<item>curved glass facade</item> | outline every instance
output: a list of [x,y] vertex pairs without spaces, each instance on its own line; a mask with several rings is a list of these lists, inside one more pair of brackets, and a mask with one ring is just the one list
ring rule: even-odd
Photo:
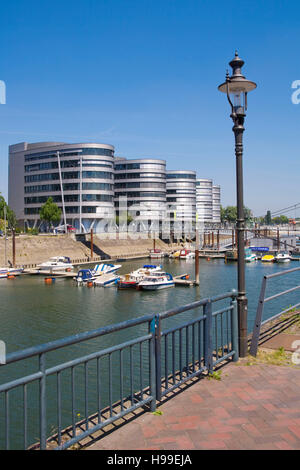
[[196,206],[198,221],[204,223],[213,223],[213,210],[212,191],[213,183],[211,179],[200,178],[202,179],[197,179],[196,184]]
[[[106,144],[57,144],[56,143],[25,144],[18,158],[23,161],[24,203],[24,215],[25,221],[30,227],[37,222],[41,205],[51,196],[62,212],[61,224],[65,222],[74,226],[79,231],[89,230],[91,226],[97,224],[97,219],[114,216],[114,147]],[[10,164],[16,158],[15,151],[10,156]]]
[[39,223],[39,210],[49,197],[61,208],[62,214],[61,224],[66,223],[75,226],[78,232],[89,231],[92,226],[97,233],[97,227],[102,218],[111,219],[122,210],[125,198],[129,214],[143,222],[160,221],[169,224],[174,221],[196,223],[196,213],[199,222],[220,223],[220,186],[214,185],[211,179],[197,178],[195,171],[177,170],[166,170],[166,161],[159,159],[145,158],[129,160],[122,158],[114,158],[114,146],[106,144],[71,144],[51,142],[34,143],[30,144],[24,142],[9,147],[9,203],[15,212],[17,219],[32,227]]
[[161,220],[166,210],[166,161],[157,159],[141,159],[128,161],[124,159],[115,164],[115,203],[118,214],[120,197],[126,197],[128,206],[134,213],[141,221],[156,220]]
[[194,222],[196,219],[196,171],[167,171],[167,201],[170,220],[186,222]]

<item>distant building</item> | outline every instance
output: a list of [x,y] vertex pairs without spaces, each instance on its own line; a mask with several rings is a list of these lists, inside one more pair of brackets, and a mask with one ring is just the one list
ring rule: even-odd
[[88,232],[92,227],[95,232],[104,230],[101,223],[103,219],[114,221],[115,214],[119,215],[121,202],[125,198],[129,214],[143,222],[147,229],[150,223],[159,221],[159,230],[163,223],[179,225],[187,222],[192,226],[197,220],[202,223],[220,223],[220,186],[214,185],[211,179],[197,178],[196,171],[178,170],[167,170],[165,160],[154,158],[129,159],[114,156],[114,145],[95,143],[70,144],[62,142],[45,142],[31,143],[23,142],[9,147],[8,203],[14,211],[19,222],[28,227],[40,226],[39,209],[51,196],[62,212],[61,224],[68,224],[74,226],[77,232]]
[[153,221],[161,220],[166,210],[166,164],[165,160],[148,158],[138,159],[126,159],[117,158],[115,164],[114,198],[117,215],[119,215],[120,204],[122,197],[126,197],[129,214],[132,214],[142,222],[144,222],[145,227]]
[[8,198],[9,204],[15,212],[18,220],[23,221],[29,227],[35,226],[39,221],[39,209],[47,200],[51,196],[54,202],[62,209],[63,221],[73,226],[79,231],[87,231],[91,228],[97,229],[97,223],[104,217],[112,217],[114,210],[114,146],[105,144],[72,144],[53,142],[43,142],[31,144],[25,142],[9,146],[9,191]]
[[196,181],[196,203],[197,219],[199,223],[217,224],[221,222],[221,189],[219,185],[213,185],[213,180],[208,178],[198,178]]

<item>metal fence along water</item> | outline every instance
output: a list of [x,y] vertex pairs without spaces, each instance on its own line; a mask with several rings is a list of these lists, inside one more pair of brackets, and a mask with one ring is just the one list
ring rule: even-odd
[[[236,303],[236,292],[232,291],[212,298],[207,298],[158,314],[144,316],[22,350],[7,355],[5,364],[1,365],[0,370],[8,367],[13,378],[0,386],[0,448],[27,448],[35,444],[40,449],[52,448],[66,449],[137,409],[147,406],[153,412],[158,401],[185,382],[206,372],[211,373],[216,365],[225,360],[238,360],[238,325]],[[56,361],[52,354],[60,349],[60,356],[72,346],[79,348],[73,358],[66,352],[64,362]],[[169,319],[189,311],[197,312],[193,318],[171,325]],[[16,422],[20,422],[20,412],[22,416],[21,443],[11,445],[13,435],[16,431]],[[114,345],[114,333],[131,330],[131,338]],[[24,376],[14,377],[14,364],[23,363]],[[103,348],[99,347],[99,341],[103,336],[111,337],[111,346]],[[82,354],[85,342],[93,341],[93,352]],[[220,306],[214,311],[215,303]]]

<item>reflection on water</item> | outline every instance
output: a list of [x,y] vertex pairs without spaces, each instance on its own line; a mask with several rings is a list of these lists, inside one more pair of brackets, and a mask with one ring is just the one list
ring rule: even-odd
[[[237,263],[224,264],[224,260],[212,260],[200,259],[200,287],[178,287],[156,291],[118,290],[114,287],[107,288],[79,286],[71,279],[57,279],[52,285],[45,285],[43,276],[22,276],[13,280],[1,279],[0,284],[1,305],[0,303],[1,339],[5,341],[8,352],[110,324],[151,313],[158,313],[202,298],[216,295],[237,288]],[[246,264],[246,287],[249,304],[249,329],[253,324],[263,274],[268,274],[298,266],[298,263],[279,264],[254,262]],[[162,259],[164,270],[174,275],[186,273],[190,275],[190,279],[194,279],[194,260],[174,260]],[[291,285],[291,278],[297,278],[297,274],[270,280],[270,292]],[[148,259],[124,262],[120,272],[123,274],[139,267],[145,263],[149,263]],[[288,299],[283,299],[283,306],[292,304],[292,293]],[[276,305],[280,306],[280,299]],[[271,308],[275,308],[275,302]]]
[[[0,281],[0,301],[1,340],[6,342],[7,353],[53,340],[148,314],[159,313],[204,298],[230,291],[237,286],[237,263],[225,263],[222,259],[212,260],[200,259],[200,287],[178,287],[155,291],[118,290],[114,287],[108,288],[79,286],[71,279],[57,279],[53,284],[45,285],[43,276],[21,276],[13,280],[4,279]],[[47,355],[47,367],[92,352],[123,342],[134,337],[144,335],[147,331],[147,325],[140,325],[134,329],[120,331],[76,346],[53,352]],[[248,327],[250,332],[253,326],[261,283],[264,275],[296,267],[298,263],[289,263],[282,265],[255,262],[246,264],[246,275],[247,293],[249,304]],[[20,447],[22,442],[22,397],[17,390],[11,396],[13,432],[11,437],[13,448]],[[24,364],[13,364],[0,369],[0,384],[14,377],[30,373],[37,370],[37,362],[35,358]],[[38,438],[38,427],[37,384],[31,384],[28,395],[31,418],[28,433],[32,443]],[[174,275],[187,273],[194,279],[194,260],[174,260],[162,259],[164,270]],[[299,274],[298,272],[271,280],[265,295],[270,295],[298,284]],[[299,302],[297,291],[266,305],[264,318],[279,312],[292,304]],[[89,375],[90,391],[89,412],[95,412],[96,374],[91,363]],[[116,354],[113,358],[113,400],[119,399],[119,358]],[[147,259],[124,262],[120,273],[125,274],[150,261]],[[71,423],[70,395],[66,394],[63,398],[64,422],[66,426]],[[56,424],[57,407],[55,400],[48,405],[48,417],[49,429]],[[170,318],[170,322],[176,325],[200,313],[192,311]],[[52,377],[48,379],[47,393],[50,398],[56,397],[56,384]],[[0,448],[3,448],[3,398],[0,397]],[[84,393],[81,389],[76,396],[76,411],[82,415]],[[147,347],[143,353],[143,380],[146,385],[148,370]],[[124,387],[128,386],[128,355],[124,354]],[[62,377],[62,388],[70,392],[70,377],[67,372]],[[108,389],[104,387],[102,399],[107,402]],[[137,371],[140,367],[137,352],[134,356]],[[82,382],[80,367],[77,368],[77,381]],[[103,384],[107,379],[107,368],[103,367]],[[139,386],[137,381],[135,388]]]

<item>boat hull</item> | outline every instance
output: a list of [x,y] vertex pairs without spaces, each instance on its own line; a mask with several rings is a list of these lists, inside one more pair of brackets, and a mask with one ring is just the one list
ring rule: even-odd
[[148,284],[150,285],[145,284],[139,285],[139,288],[143,290],[159,290],[175,286],[175,283],[165,283],[163,284],[156,285]]
[[138,283],[134,281],[119,281],[118,284],[118,289],[135,289],[137,287]]

